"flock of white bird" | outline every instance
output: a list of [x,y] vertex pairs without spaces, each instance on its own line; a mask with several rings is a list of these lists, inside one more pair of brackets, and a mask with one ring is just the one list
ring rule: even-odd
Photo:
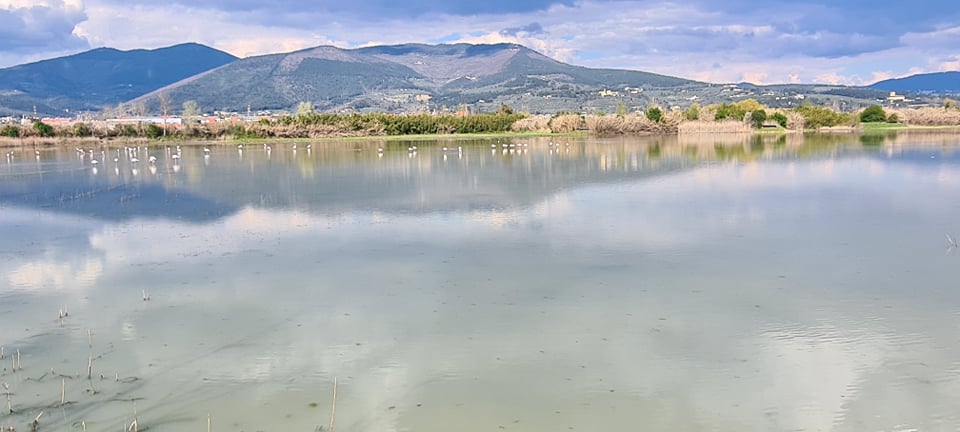
[[[133,164],[137,164],[144,160],[152,166],[158,163],[158,157],[150,153],[150,146],[126,146],[115,149],[115,154],[111,149],[112,160],[115,166],[124,161]],[[89,160],[89,163],[95,167],[107,160],[107,150],[95,150],[76,147],[75,150],[80,160]],[[498,140],[497,144],[491,144],[491,149],[495,151],[499,149],[506,153],[525,151],[529,144],[525,143],[502,143]],[[165,150],[165,156],[172,161],[175,170],[179,171],[179,164],[183,152],[179,144],[174,147],[167,146]],[[449,152],[456,152],[458,156],[462,157],[464,150],[462,146],[451,147],[443,146],[442,150],[445,159]],[[550,142],[548,144],[551,154],[560,150],[561,144]],[[410,158],[418,154],[418,146],[408,146],[407,150]],[[7,163],[13,162],[17,156],[14,151],[8,151],[6,155]],[[211,149],[203,146],[202,151],[205,161],[209,160],[211,153]],[[272,154],[273,147],[265,142],[262,146],[268,157]],[[386,151],[384,147],[378,146],[377,151],[378,157],[383,157]],[[242,144],[237,145],[238,154],[242,157],[246,146]],[[298,145],[293,143],[290,148],[295,155],[298,150]],[[35,156],[39,162],[41,155],[40,150],[34,150]],[[312,144],[306,144],[305,148],[308,153],[312,151]],[[564,145],[569,148],[570,143]]]

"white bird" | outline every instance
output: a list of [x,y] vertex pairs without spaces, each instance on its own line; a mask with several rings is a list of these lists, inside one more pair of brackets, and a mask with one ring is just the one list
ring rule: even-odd
[[208,153],[208,154],[210,153],[210,149],[208,148],[203,148],[204,153]]
[[129,162],[136,163],[140,161],[139,159],[135,157],[131,157]]
[[90,163],[94,165],[98,164],[99,162],[98,160],[94,159],[92,159]]
[[150,156],[148,160],[149,160],[150,163],[156,163],[157,158],[154,156]]

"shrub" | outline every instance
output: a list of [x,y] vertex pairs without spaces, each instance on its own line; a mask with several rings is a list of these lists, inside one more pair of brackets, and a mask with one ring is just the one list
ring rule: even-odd
[[784,113],[777,112],[772,115],[771,118],[772,119],[777,122],[780,126],[781,127],[786,128],[787,126],[787,117]]
[[566,114],[559,114],[555,116],[550,120],[549,125],[551,132],[556,133],[570,133],[580,129],[582,120],[581,116],[578,114],[564,113]]
[[699,119],[700,115],[700,107],[698,103],[694,103],[683,112],[685,119],[691,121]]
[[592,133],[600,135],[610,135],[622,133],[624,120],[623,117],[617,116],[612,116],[590,115],[592,116],[587,116],[585,120],[587,127]]
[[20,130],[17,126],[11,125],[5,125],[0,131],[0,136],[14,138],[20,137]]
[[512,131],[521,132],[550,132],[550,117],[545,115],[537,115],[521,119],[513,123],[510,128]]
[[645,114],[648,119],[657,123],[661,122],[663,117],[663,113],[661,109],[656,107],[651,107],[646,110]]
[[838,113],[828,108],[824,107],[809,105],[797,107],[795,111],[803,116],[803,122],[805,127],[813,129],[824,127],[829,127],[851,122],[850,115]]
[[146,136],[152,139],[156,139],[160,138],[163,134],[163,128],[155,124],[151,123],[147,127],[145,132]]
[[899,117],[896,113],[892,113],[887,116],[886,122],[889,123],[895,124],[901,122],[899,121]]
[[74,123],[72,130],[72,134],[77,137],[89,137],[93,135],[93,131],[90,126],[82,122]]
[[884,122],[887,120],[885,111],[878,105],[872,105],[863,111],[862,111],[860,115],[860,121],[865,123],[880,122]]
[[54,131],[53,127],[41,121],[35,121],[33,125],[34,129],[40,137],[50,137],[54,136]]

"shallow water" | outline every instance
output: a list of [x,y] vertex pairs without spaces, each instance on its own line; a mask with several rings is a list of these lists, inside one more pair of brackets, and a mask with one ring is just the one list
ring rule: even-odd
[[[730,431],[757,430],[955,430],[960,428],[960,255],[946,239],[960,234],[960,135],[902,134],[893,137],[544,139],[383,142],[287,143],[191,146],[152,146],[135,154],[113,146],[80,154],[73,148],[9,149],[0,166],[0,342],[4,347],[0,380],[9,386],[12,416],[4,409],[0,424],[24,430],[42,410],[41,431],[119,430],[136,419],[139,427],[157,431],[205,430],[258,431],[329,430],[336,381],[335,429],[354,431],[611,430]],[[22,368],[13,371],[18,348]]]

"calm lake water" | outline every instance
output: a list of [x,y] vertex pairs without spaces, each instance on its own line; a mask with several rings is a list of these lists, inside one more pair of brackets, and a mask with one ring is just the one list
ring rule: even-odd
[[0,425],[26,430],[39,412],[42,431],[119,431],[134,422],[152,431],[205,431],[260,431],[330,431],[333,399],[336,431],[943,431],[960,429],[960,256],[947,239],[960,237],[960,134],[901,134],[894,136],[831,136],[739,138],[534,138],[490,140],[293,143],[194,145],[157,145],[132,151],[121,146],[5,149],[0,168],[0,345],[4,346],[0,382],[8,385]]

